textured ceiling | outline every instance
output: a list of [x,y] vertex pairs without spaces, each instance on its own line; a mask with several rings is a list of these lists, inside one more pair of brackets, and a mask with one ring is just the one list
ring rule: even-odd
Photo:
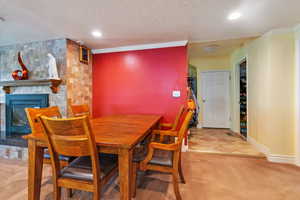
[[[236,49],[240,47],[241,47],[248,42],[257,38],[258,37],[251,37],[247,38],[233,39],[226,40],[222,40],[207,42],[201,42],[189,43],[188,48],[188,54],[190,58],[196,57],[200,57],[221,56],[228,56]],[[208,49],[212,46],[212,51],[207,51],[206,49],[210,50]]]
[[[300,0],[150,0],[90,0],[86,1],[78,0],[0,0],[0,17],[4,17],[6,21],[0,23],[0,45],[4,45],[16,43],[66,37],[76,40],[81,40],[88,46],[95,49],[121,46],[128,45],[152,43],[174,41],[178,40],[201,41],[210,41],[255,36],[260,35],[271,29],[290,26],[300,23]],[[227,15],[231,12],[237,10],[242,12],[243,16],[238,20],[233,22],[226,19]],[[93,38],[90,33],[93,29],[98,29],[102,31],[103,37],[99,39]]]

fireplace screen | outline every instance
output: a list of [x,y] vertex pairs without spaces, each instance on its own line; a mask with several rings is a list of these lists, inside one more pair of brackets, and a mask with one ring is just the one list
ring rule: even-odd
[[28,122],[24,108],[24,106],[14,106],[12,110],[12,124],[13,126],[17,126],[21,127],[26,126],[28,127],[29,126]]
[[40,108],[44,107],[48,107],[48,94],[10,94],[6,95],[6,103],[5,101],[6,107],[6,136],[22,135],[27,134],[31,132],[25,111],[25,108],[31,107],[32,108],[36,107]]

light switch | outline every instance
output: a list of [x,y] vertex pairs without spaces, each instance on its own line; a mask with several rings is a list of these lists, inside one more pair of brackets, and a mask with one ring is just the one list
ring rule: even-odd
[[172,96],[175,98],[179,98],[180,96],[180,91],[176,90],[175,89],[172,93]]

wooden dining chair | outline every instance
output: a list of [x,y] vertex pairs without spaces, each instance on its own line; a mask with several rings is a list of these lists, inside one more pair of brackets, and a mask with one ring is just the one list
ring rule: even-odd
[[[118,161],[117,157],[106,156],[103,154],[99,155],[95,142],[94,135],[91,128],[88,116],[84,116],[66,119],[55,119],[44,116],[39,116],[46,133],[53,173],[54,199],[59,200],[61,199],[61,188],[68,188],[93,192],[93,200],[99,200],[102,186],[109,181],[109,180],[116,172],[118,165],[117,161]],[[58,160],[60,155],[71,156],[76,156],[77,158],[68,165],[62,169]]]
[[[30,125],[32,134],[40,133],[44,133],[44,130],[41,123],[39,119],[39,116],[42,115],[54,118],[60,118],[62,117],[58,107],[56,106],[52,106],[54,107],[42,108],[25,108],[25,110],[29,124]],[[73,157],[61,156],[60,157],[60,162],[61,166],[69,165],[67,164],[74,159]],[[51,163],[50,158],[47,147],[45,150],[44,157],[44,162],[45,164],[49,164]]]
[[135,197],[136,193],[136,179],[137,169],[140,169],[144,171],[148,170],[152,170],[162,172],[171,173],[173,177],[173,185],[175,194],[177,200],[182,200],[179,190],[179,176],[182,183],[185,183],[185,181],[182,170],[181,163],[181,149],[183,140],[188,128],[189,123],[193,114],[193,109],[188,109],[186,113],[183,121],[179,130],[178,131],[164,130],[156,131],[152,134],[158,134],[163,137],[168,136],[174,137],[177,139],[172,143],[167,144],[159,142],[151,142],[148,148],[148,152],[145,159],[139,163],[140,162],[133,162],[132,183],[132,196]]
[[173,123],[160,123],[159,125],[161,129],[166,130],[170,130],[175,131],[177,128],[181,117],[184,112],[185,108],[185,106],[183,105],[181,105],[177,114],[176,115],[175,119],[174,119]]
[[76,117],[85,115],[90,116],[91,113],[90,112],[89,106],[86,104],[81,104],[79,105],[70,105],[70,109],[73,117]]
[[[180,122],[186,109],[184,105],[181,105],[179,111],[178,111],[176,116],[173,122],[174,123],[160,123],[159,125],[159,129],[154,130],[154,132],[159,132],[160,130],[177,131],[179,127]],[[152,139],[153,140],[155,140],[158,135],[159,137],[159,141],[162,142],[163,142],[163,138],[166,139],[163,135],[157,134],[153,134]],[[172,141],[172,139],[169,135],[168,137],[167,135],[167,139]]]

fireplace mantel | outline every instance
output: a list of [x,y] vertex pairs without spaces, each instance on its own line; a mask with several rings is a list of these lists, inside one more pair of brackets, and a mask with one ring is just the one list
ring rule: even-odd
[[10,94],[10,87],[31,86],[49,86],[52,91],[52,93],[57,93],[58,91],[58,87],[62,82],[62,80],[48,79],[38,79],[36,80],[22,80],[4,81],[0,81],[0,86],[2,86],[6,94]]

